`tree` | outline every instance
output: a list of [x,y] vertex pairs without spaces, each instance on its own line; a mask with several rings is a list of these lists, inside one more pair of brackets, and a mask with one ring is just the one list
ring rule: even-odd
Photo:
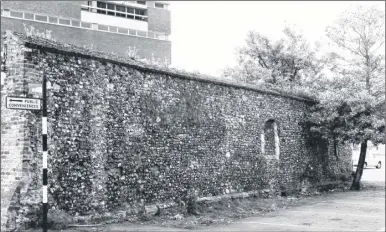
[[238,66],[231,68],[224,69],[223,76],[233,78],[241,81],[258,85],[262,85],[267,84],[271,86],[280,86],[280,88],[293,87],[300,84],[306,79],[310,77],[317,77],[323,68],[323,61],[317,57],[318,47],[312,48],[302,34],[293,29],[286,27],[283,31],[285,37],[277,41],[271,41],[265,36],[253,31],[248,33],[245,46],[237,50],[238,60]]
[[336,24],[326,29],[327,35],[340,49],[350,55],[349,57],[345,57],[336,53],[336,59],[340,61],[340,66],[345,65],[350,67],[350,69],[340,69],[344,72],[357,78],[357,80],[361,81],[365,80],[368,91],[371,91],[371,81],[381,76],[383,77],[385,73],[384,55],[385,33],[385,12],[374,6],[367,8],[360,6],[353,11],[346,11],[341,18],[337,20]]
[[334,49],[339,51],[330,54],[331,62],[329,66],[332,72],[332,78],[317,82],[316,88],[320,93],[318,97],[320,102],[314,109],[309,119],[310,130],[323,136],[331,135],[342,142],[349,142],[361,145],[359,161],[351,188],[353,190],[359,190],[366,154],[367,142],[371,141],[376,144],[384,141],[385,123],[384,119],[385,111],[385,66],[384,62],[385,20],[385,12],[375,7],[359,7],[354,10],[345,12],[338,20],[335,25],[326,29],[327,35],[334,43]]

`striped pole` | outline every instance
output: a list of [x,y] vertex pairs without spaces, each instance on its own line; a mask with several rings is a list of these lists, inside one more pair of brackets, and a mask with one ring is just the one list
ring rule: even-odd
[[46,86],[46,79],[45,75],[43,75],[42,97],[42,130],[43,160],[43,232],[47,232],[47,220],[48,208],[47,187],[48,180],[47,173],[47,121],[47,107]]

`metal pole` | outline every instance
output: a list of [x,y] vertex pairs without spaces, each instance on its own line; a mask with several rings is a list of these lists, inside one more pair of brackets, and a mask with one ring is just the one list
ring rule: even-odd
[[43,232],[47,232],[47,220],[48,208],[47,189],[47,184],[48,180],[47,175],[47,126],[47,106],[46,85],[46,77],[43,73],[42,100],[42,130],[43,160]]

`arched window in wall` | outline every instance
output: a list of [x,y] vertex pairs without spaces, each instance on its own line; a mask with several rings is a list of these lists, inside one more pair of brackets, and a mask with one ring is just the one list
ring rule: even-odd
[[265,122],[265,123],[261,133],[261,150],[263,155],[274,157],[279,160],[280,152],[279,136],[277,124],[274,120],[269,120]]

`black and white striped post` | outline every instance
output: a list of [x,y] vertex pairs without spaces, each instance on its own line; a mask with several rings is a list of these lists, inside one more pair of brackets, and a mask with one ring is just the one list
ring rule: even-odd
[[47,166],[48,151],[47,146],[47,96],[46,89],[47,91],[46,81],[46,77],[47,76],[43,75],[42,96],[42,139],[43,167],[43,219],[43,232],[47,232],[47,221],[48,207],[47,186],[48,180],[47,173],[48,175]]

